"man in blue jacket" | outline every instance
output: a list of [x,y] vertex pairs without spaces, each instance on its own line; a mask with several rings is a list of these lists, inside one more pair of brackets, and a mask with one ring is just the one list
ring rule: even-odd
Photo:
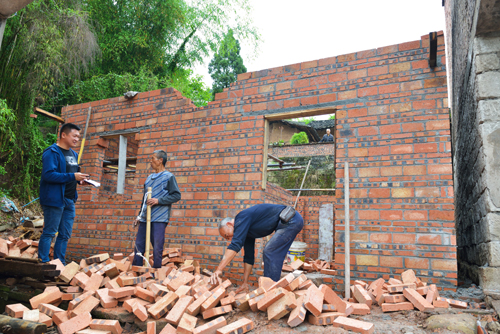
[[61,126],[59,133],[59,137],[57,142],[44,150],[42,157],[42,162],[43,166],[40,184],[40,201],[44,214],[44,225],[38,248],[38,256],[40,261],[44,263],[50,261],[49,257],[51,242],[57,231],[58,235],[54,247],[54,259],[59,259],[65,265],[65,255],[68,241],[71,236],[73,224],[75,216],[75,203],[78,197],[76,189],[78,181],[80,183],[89,176],[79,172],[78,159],[78,155],[72,148],[77,146],[80,136],[80,129],[76,124],[66,123]]
[[248,285],[248,280],[253,268],[255,252],[255,239],[265,237],[275,232],[271,239],[267,242],[263,251],[264,273],[264,277],[268,277],[276,281],[280,279],[283,263],[287,253],[292,243],[297,235],[303,228],[303,218],[297,211],[289,222],[285,224],[280,220],[279,215],[286,207],[285,205],[271,204],[258,204],[242,211],[237,215],[235,219],[230,218],[226,218],[219,223],[219,232],[222,237],[231,242],[227,249],[221,262],[211,278],[211,283],[216,284],[219,280],[223,270],[232,260],[239,251],[244,247],[244,272],[243,283],[236,291],[236,293],[249,290]]

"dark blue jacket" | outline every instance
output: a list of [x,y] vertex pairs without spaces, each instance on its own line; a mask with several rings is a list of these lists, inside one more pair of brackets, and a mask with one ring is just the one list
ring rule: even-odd
[[[66,161],[63,153],[56,143],[44,150],[42,157],[42,162],[43,166],[40,184],[40,204],[43,205],[57,207],[64,207],[64,196],[66,183],[76,180],[75,179],[74,173],[66,173]],[[70,151],[74,154],[76,159],[78,160],[78,154],[70,148]],[[76,191],[74,201],[77,201],[78,196]]]

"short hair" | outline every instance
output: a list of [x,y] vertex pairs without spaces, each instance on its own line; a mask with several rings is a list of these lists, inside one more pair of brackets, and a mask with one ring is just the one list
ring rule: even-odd
[[167,161],[167,153],[163,150],[157,150],[153,152],[158,159],[162,159],[163,166],[165,166]]
[[328,127],[326,130],[327,131],[331,131]]
[[68,134],[69,133],[73,130],[81,131],[80,127],[72,123],[64,123],[61,127],[59,133],[59,137],[63,136],[62,135],[62,133]]
[[229,217],[227,218],[225,218],[219,222],[219,229],[223,228],[224,227],[230,222],[234,219]]

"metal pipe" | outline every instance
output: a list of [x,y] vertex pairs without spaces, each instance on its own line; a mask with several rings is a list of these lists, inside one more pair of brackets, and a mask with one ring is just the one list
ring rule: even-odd
[[[148,265],[150,249],[150,242],[151,236],[150,238],[151,232],[151,206],[147,204],[147,216],[146,235],[145,258],[148,261],[144,260],[144,266]],[[148,187],[148,193],[147,200],[151,199],[152,195],[152,187]]]
[[345,298],[348,299],[350,298],[350,223],[349,200],[350,196],[349,191],[349,163],[345,161],[344,180],[344,190],[345,212],[345,236],[344,240],[345,246],[345,259],[344,263],[345,267]]

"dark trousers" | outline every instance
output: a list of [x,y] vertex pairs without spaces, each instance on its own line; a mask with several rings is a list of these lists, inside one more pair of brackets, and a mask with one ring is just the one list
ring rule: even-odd
[[[162,255],[164,246],[165,238],[165,230],[168,223],[152,222],[151,225],[151,232],[150,239],[153,246],[153,257],[154,263],[152,267],[155,268],[161,268],[162,264]],[[137,255],[136,253],[139,252],[144,256],[146,241],[146,223],[140,222],[138,230],[136,237],[134,253],[135,254],[132,265],[139,266],[143,266],[143,258]]]
[[297,234],[302,230],[304,222],[300,214],[296,212],[295,216],[286,224],[279,223],[277,229],[272,237],[266,245],[263,252],[264,268],[264,276],[273,279],[274,281],[278,281],[281,275],[283,263],[289,249]]

